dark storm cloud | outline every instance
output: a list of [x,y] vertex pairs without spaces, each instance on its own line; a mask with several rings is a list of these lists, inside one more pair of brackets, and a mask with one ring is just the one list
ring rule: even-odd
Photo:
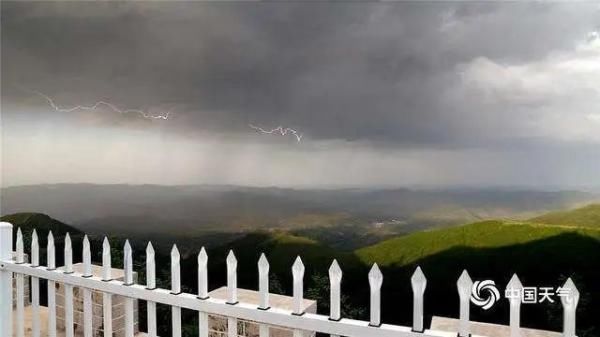
[[[8,3],[2,4],[2,81],[5,98],[15,101],[25,98],[9,84],[19,84],[43,91],[64,102],[87,102],[109,98],[129,107],[175,106],[177,115],[168,125],[177,131],[248,132],[247,123],[268,127],[282,125],[301,129],[308,139],[338,139],[376,141],[395,146],[472,146],[510,133],[519,128],[501,116],[510,105],[489,107],[475,95],[467,96],[461,89],[459,69],[481,57],[501,63],[526,63],[545,58],[548,54],[572,49],[575,41],[600,25],[597,4],[487,3],[314,3],[219,3],[213,2],[139,3]],[[44,104],[30,96],[26,104]],[[503,127],[502,133],[496,130],[498,123]]]

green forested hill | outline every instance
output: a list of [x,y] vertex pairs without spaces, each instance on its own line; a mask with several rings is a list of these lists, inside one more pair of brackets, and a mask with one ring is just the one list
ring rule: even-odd
[[21,231],[29,233],[35,228],[39,235],[46,234],[49,230],[53,230],[53,234],[62,236],[68,232],[72,234],[76,233],[80,233],[80,231],[71,226],[52,218],[45,214],[37,213],[16,213],[14,214],[7,215],[0,217],[0,221],[4,222],[8,222],[12,224],[14,228],[21,228]]
[[55,243],[60,243],[68,232],[74,240],[83,235],[83,233],[77,229],[71,226],[57,220],[45,214],[37,213],[16,213],[0,217],[0,221],[5,222],[10,222],[13,226],[13,242],[16,242],[16,238],[17,228],[20,228],[23,234],[25,248],[30,246],[32,230],[35,228],[39,238],[40,248],[45,248],[47,238],[49,231],[52,231],[55,238]]
[[416,233],[384,241],[374,245],[357,250],[356,253],[363,262],[370,263],[376,262],[385,266],[402,266],[415,263],[424,258],[458,247],[467,247],[477,249],[498,248],[516,245],[521,245],[562,235],[569,234],[592,238],[600,241],[600,225],[598,229],[590,228],[567,227],[541,225],[535,223],[499,221],[494,220],[475,223],[449,228]]
[[[436,315],[456,317],[458,299],[455,282],[463,269],[468,270],[474,280],[492,279],[502,290],[513,273],[517,273],[525,286],[542,287],[546,286],[559,287],[569,277],[573,278],[581,294],[578,310],[578,336],[600,336],[600,328],[596,318],[600,312],[600,283],[600,228],[555,226],[530,222],[486,221],[456,227],[417,233],[384,241],[356,251],[356,256],[367,265],[376,262],[382,265],[385,277],[384,292],[392,299],[411,298],[409,283],[411,273],[417,265],[421,266],[428,279],[428,289],[426,293],[426,304]],[[554,303],[541,303],[525,306],[522,318],[523,326],[561,331],[562,309],[559,300]],[[489,312],[475,308],[471,311],[474,319],[481,321],[506,323],[508,311],[508,301],[499,301]],[[406,316],[410,317],[410,308],[397,309]],[[384,301],[384,307],[393,308],[394,303]]]
[[551,224],[551,225],[575,227],[585,227],[600,228],[600,204],[593,204],[573,210],[567,211],[552,212],[532,219],[530,221],[538,223]]
[[[77,261],[81,254],[81,248],[83,233],[77,229],[53,218],[45,214],[37,213],[16,213],[0,217],[0,221],[5,222],[10,222],[13,226],[13,247],[16,242],[17,227],[22,230],[24,247],[26,253],[30,253],[32,231],[35,229],[38,235],[39,240],[40,254],[40,261],[46,261],[46,251],[48,232],[52,231],[54,238],[56,252],[61,252],[64,246],[64,239],[67,232],[73,240],[73,258]],[[62,265],[63,261],[63,254],[60,253],[56,254],[56,265]]]

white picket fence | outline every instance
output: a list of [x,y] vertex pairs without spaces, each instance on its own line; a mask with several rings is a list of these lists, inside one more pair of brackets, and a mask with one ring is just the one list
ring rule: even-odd
[[[420,268],[416,269],[411,280],[413,295],[413,327],[382,324],[380,306],[383,275],[375,263],[368,275],[370,290],[370,322],[341,318],[340,306],[342,270],[335,260],[329,269],[331,310],[328,316],[303,312],[303,281],[305,268],[299,256],[292,267],[293,281],[293,311],[269,307],[269,264],[264,254],[258,260],[260,302],[258,306],[237,301],[237,259],[231,251],[227,258],[227,300],[210,298],[208,294],[207,254],[203,247],[198,256],[198,294],[182,293],[180,283],[180,253],[175,245],[171,252],[171,290],[156,288],[154,249],[149,242],[146,251],[146,285],[135,284],[133,280],[132,248],[127,241],[124,247],[124,281],[113,280],[111,276],[111,256],[109,240],[105,239],[103,243],[102,262],[102,277],[92,276],[90,246],[87,236],[83,238],[83,274],[73,272],[72,247],[69,235],[65,236],[64,267],[60,270],[56,268],[54,238],[51,232],[48,237],[46,266],[40,266],[38,237],[34,229],[31,242],[31,263],[25,263],[22,232],[18,229],[16,244],[16,259],[12,261],[12,224],[0,222],[0,337],[12,336],[12,317],[16,320],[15,336],[23,337],[25,333],[24,321],[24,275],[30,275],[32,284],[32,337],[40,337],[39,300],[39,279],[48,279],[48,331],[50,337],[56,337],[56,314],[55,283],[64,283],[66,337],[74,337],[73,304],[73,287],[79,287],[83,290],[84,324],[84,337],[92,337],[92,291],[103,292],[103,321],[105,337],[112,337],[111,299],[113,295],[126,297],[125,306],[126,337],[134,337],[134,300],[147,301],[147,318],[148,336],[155,337],[157,333],[156,303],[166,304],[172,307],[172,336],[181,337],[181,308],[196,310],[199,314],[199,337],[208,337],[208,314],[228,317],[227,330],[228,337],[238,337],[237,319],[259,323],[259,337],[269,337],[269,325],[292,329],[295,337],[303,336],[303,331],[318,332],[338,336],[361,337],[441,337],[470,337],[469,309],[473,283],[467,272],[463,272],[457,283],[460,302],[460,318],[459,331],[454,333],[424,329],[424,315],[423,298],[427,281]],[[575,315],[579,294],[570,278],[563,288],[569,290],[569,296],[562,298],[564,313],[563,337],[575,337]],[[510,317],[511,337],[520,337],[520,299],[514,297],[510,302]],[[16,276],[17,306],[13,314],[12,282],[13,272]],[[524,288],[515,274],[508,285],[509,289],[520,290]]]

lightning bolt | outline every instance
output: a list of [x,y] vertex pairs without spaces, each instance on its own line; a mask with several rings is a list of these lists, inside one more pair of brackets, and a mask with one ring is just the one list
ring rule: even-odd
[[300,142],[302,138],[303,134],[302,134],[295,130],[290,128],[284,128],[281,126],[279,126],[275,128],[270,130],[266,130],[260,127],[249,124],[249,127],[258,131],[264,134],[280,134],[281,136],[285,136],[289,134],[293,135],[297,140],[297,142]]
[[40,92],[31,90],[27,90],[45,99],[48,103],[55,111],[67,113],[79,110],[92,111],[97,109],[101,106],[105,106],[109,108],[115,112],[122,114],[128,114],[133,113],[137,114],[142,117],[148,119],[157,119],[168,120],[171,114],[171,111],[168,111],[164,114],[154,115],[147,113],[142,110],[134,109],[119,109],[114,105],[108,102],[102,101],[97,101],[94,105],[90,106],[84,106],[80,105],[68,108],[64,108],[57,105],[51,97]]

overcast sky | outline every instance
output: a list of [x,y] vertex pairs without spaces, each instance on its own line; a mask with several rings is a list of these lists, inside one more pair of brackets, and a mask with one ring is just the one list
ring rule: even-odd
[[[102,2],[1,2],[3,185],[65,182],[191,184],[199,183],[292,186],[486,186],[583,187],[600,185],[600,9],[599,3],[411,2],[388,3],[330,2],[257,3],[253,2]],[[292,129],[303,138],[298,142],[294,134],[263,134],[249,124],[267,131],[279,126]],[[96,110],[70,109],[79,106],[89,107],[100,101],[111,103],[117,110],[138,109],[123,113],[101,103]],[[171,111],[167,119],[151,118]]]

